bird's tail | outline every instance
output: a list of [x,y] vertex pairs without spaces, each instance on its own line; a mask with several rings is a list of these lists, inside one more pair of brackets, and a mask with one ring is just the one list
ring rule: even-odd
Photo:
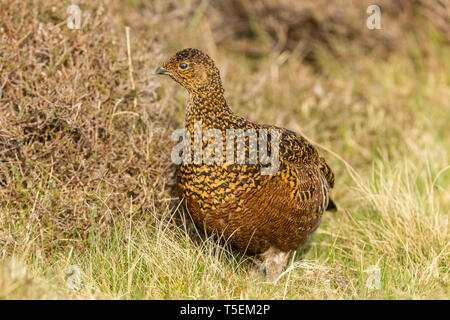
[[330,197],[328,205],[326,209],[328,211],[336,212],[338,209],[336,205],[332,199]]

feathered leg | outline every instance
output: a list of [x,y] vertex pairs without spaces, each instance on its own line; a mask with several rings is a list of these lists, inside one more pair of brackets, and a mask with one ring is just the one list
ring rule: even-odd
[[270,247],[267,251],[261,254],[261,258],[263,259],[263,265],[265,268],[268,279],[273,282],[277,281],[279,277],[287,263],[289,254],[289,252],[284,252],[274,247]]

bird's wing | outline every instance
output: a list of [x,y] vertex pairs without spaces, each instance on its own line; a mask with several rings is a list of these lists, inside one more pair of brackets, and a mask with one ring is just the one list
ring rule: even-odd
[[324,175],[327,180],[330,187],[331,188],[333,188],[335,179],[334,174],[329,166],[323,157],[318,157],[318,159],[317,163],[320,169]]
[[315,163],[320,169],[327,180],[331,189],[334,184],[334,175],[331,169],[328,165],[323,157],[319,156],[318,152],[308,140],[292,131],[286,129],[273,126],[265,126],[269,129],[276,129],[280,130],[280,137],[279,146],[280,158],[292,164],[299,166],[306,164]]

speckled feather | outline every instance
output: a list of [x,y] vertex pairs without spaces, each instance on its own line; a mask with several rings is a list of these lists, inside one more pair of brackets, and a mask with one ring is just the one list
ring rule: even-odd
[[[234,114],[226,102],[219,71],[210,57],[197,49],[185,49],[177,53],[162,66],[162,70],[190,92],[186,115],[186,128],[192,135],[191,146],[193,147],[194,122],[201,121],[203,133],[212,128],[220,130],[224,138],[227,129],[279,129],[281,134],[280,139],[280,163],[278,173],[271,175],[261,175],[261,163],[251,164],[183,164],[178,167],[178,191],[185,207],[198,228],[203,229],[208,233],[216,233],[220,235],[241,251],[250,254],[261,254],[273,246],[284,252],[292,251],[306,242],[319,225],[322,215],[329,203],[329,191],[335,182],[333,172],[314,147],[304,138],[289,130],[273,126],[256,124]],[[204,149],[208,142],[205,138],[202,142]],[[182,63],[187,65],[186,69],[179,68]],[[246,148],[248,152],[248,137]]]

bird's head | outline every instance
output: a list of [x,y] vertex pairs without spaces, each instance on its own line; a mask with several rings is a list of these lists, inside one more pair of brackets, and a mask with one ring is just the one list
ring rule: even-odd
[[192,93],[205,92],[214,92],[218,90],[223,93],[219,71],[210,57],[199,49],[188,48],[180,51],[173,55],[170,59],[155,70],[156,75],[157,74],[169,75],[170,77]]

